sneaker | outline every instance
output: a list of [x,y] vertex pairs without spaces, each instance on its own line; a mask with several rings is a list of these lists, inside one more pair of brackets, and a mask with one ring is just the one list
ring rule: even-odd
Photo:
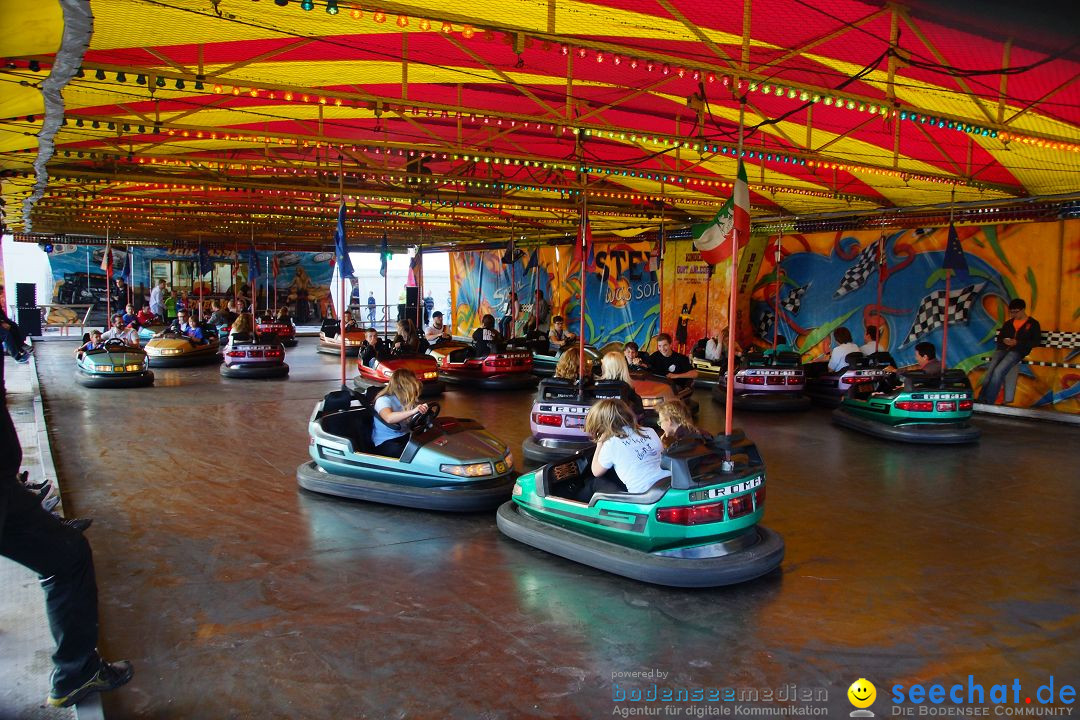
[[97,673],[79,687],[66,695],[58,696],[54,688],[47,698],[47,705],[55,707],[68,707],[74,705],[91,693],[109,691],[120,687],[130,681],[133,676],[133,665],[128,661],[123,660],[111,663],[103,661]]
[[47,498],[42,502],[42,506],[45,511],[50,512],[60,503],[60,498],[57,494]]
[[59,521],[67,527],[75,530],[79,532],[83,532],[92,524],[93,520],[92,518],[76,518],[66,519],[66,518]]

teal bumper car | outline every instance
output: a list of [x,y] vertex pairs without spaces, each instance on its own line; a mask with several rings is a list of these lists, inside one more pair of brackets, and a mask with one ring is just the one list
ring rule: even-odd
[[941,376],[910,372],[899,376],[891,373],[878,380],[853,385],[831,417],[836,424],[884,439],[921,444],[958,444],[976,442],[981,432],[970,422],[973,412],[973,392],[966,374],[957,370],[948,370]]
[[121,388],[144,387],[154,383],[154,374],[148,367],[148,359],[146,353],[140,347],[128,345],[116,338],[107,341],[102,348],[80,352],[77,361],[77,381],[86,388]]
[[311,460],[300,465],[297,471],[298,484],[306,490],[343,497],[428,510],[469,512],[493,509],[509,498],[514,484],[513,459],[508,447],[472,419],[439,418],[439,405],[432,402],[428,413],[415,417],[411,423],[409,441],[399,458],[377,454],[371,442],[373,424],[381,421],[367,397],[358,397],[347,389],[329,393],[314,409],[309,424]]
[[644,493],[631,494],[608,478],[591,477],[592,448],[519,477],[511,500],[498,508],[498,529],[513,539],[564,558],[636,580],[675,587],[714,587],[747,581],[774,571],[783,561],[785,546],[781,535],[759,524],[764,511],[766,481],[764,465],[755,446],[739,433],[706,442],[698,438],[680,442],[666,452],[662,465],[672,473]]

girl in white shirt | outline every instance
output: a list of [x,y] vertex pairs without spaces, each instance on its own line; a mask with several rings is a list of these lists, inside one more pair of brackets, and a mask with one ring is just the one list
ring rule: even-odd
[[600,478],[613,468],[630,493],[644,493],[658,481],[670,474],[660,467],[661,455],[663,449],[657,433],[652,428],[639,426],[631,409],[624,401],[616,399],[605,399],[597,402],[588,411],[585,424],[586,433],[597,442],[591,466],[593,477]]

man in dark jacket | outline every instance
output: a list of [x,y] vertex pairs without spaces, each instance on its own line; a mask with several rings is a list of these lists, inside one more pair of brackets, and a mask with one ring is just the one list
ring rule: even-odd
[[996,342],[996,349],[988,365],[977,402],[988,404],[996,403],[997,397],[1009,371],[1026,357],[1034,347],[1041,343],[1041,329],[1039,323],[1025,313],[1027,303],[1022,299],[1017,298],[1010,301],[1008,311],[1010,316],[998,331]]
[[0,358],[0,555],[7,557],[37,573],[46,597],[46,610],[56,649],[53,655],[52,689],[46,700],[48,705],[62,707],[74,705],[89,694],[115,689],[128,682],[134,673],[131,663],[126,661],[106,662],[97,654],[98,628],[97,591],[92,554],[89,544],[81,532],[64,524],[41,507],[38,497],[22,486],[17,477],[22,458],[21,446],[8,410],[3,377],[3,362]]

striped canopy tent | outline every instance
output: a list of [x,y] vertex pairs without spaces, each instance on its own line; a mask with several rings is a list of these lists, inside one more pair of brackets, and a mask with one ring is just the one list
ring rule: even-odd
[[[76,236],[116,235],[164,244],[191,242],[197,237],[305,247],[328,246],[340,195],[349,207],[350,243],[389,236],[392,243],[457,245],[517,235],[551,240],[574,234],[584,205],[595,233],[635,234],[707,220],[730,194],[740,148],[747,166],[753,215],[759,222],[847,214],[878,222],[915,212],[922,222],[952,203],[1009,218],[1056,211],[1080,189],[1080,63],[1076,16],[1040,17],[1003,2],[968,3],[968,13],[925,2],[887,4],[849,0],[534,0],[355,3],[339,0],[98,0],[69,0],[34,4],[0,0],[6,31],[0,41],[4,92],[0,96],[0,189],[7,232]],[[48,102],[49,77],[61,86],[62,104]]]

